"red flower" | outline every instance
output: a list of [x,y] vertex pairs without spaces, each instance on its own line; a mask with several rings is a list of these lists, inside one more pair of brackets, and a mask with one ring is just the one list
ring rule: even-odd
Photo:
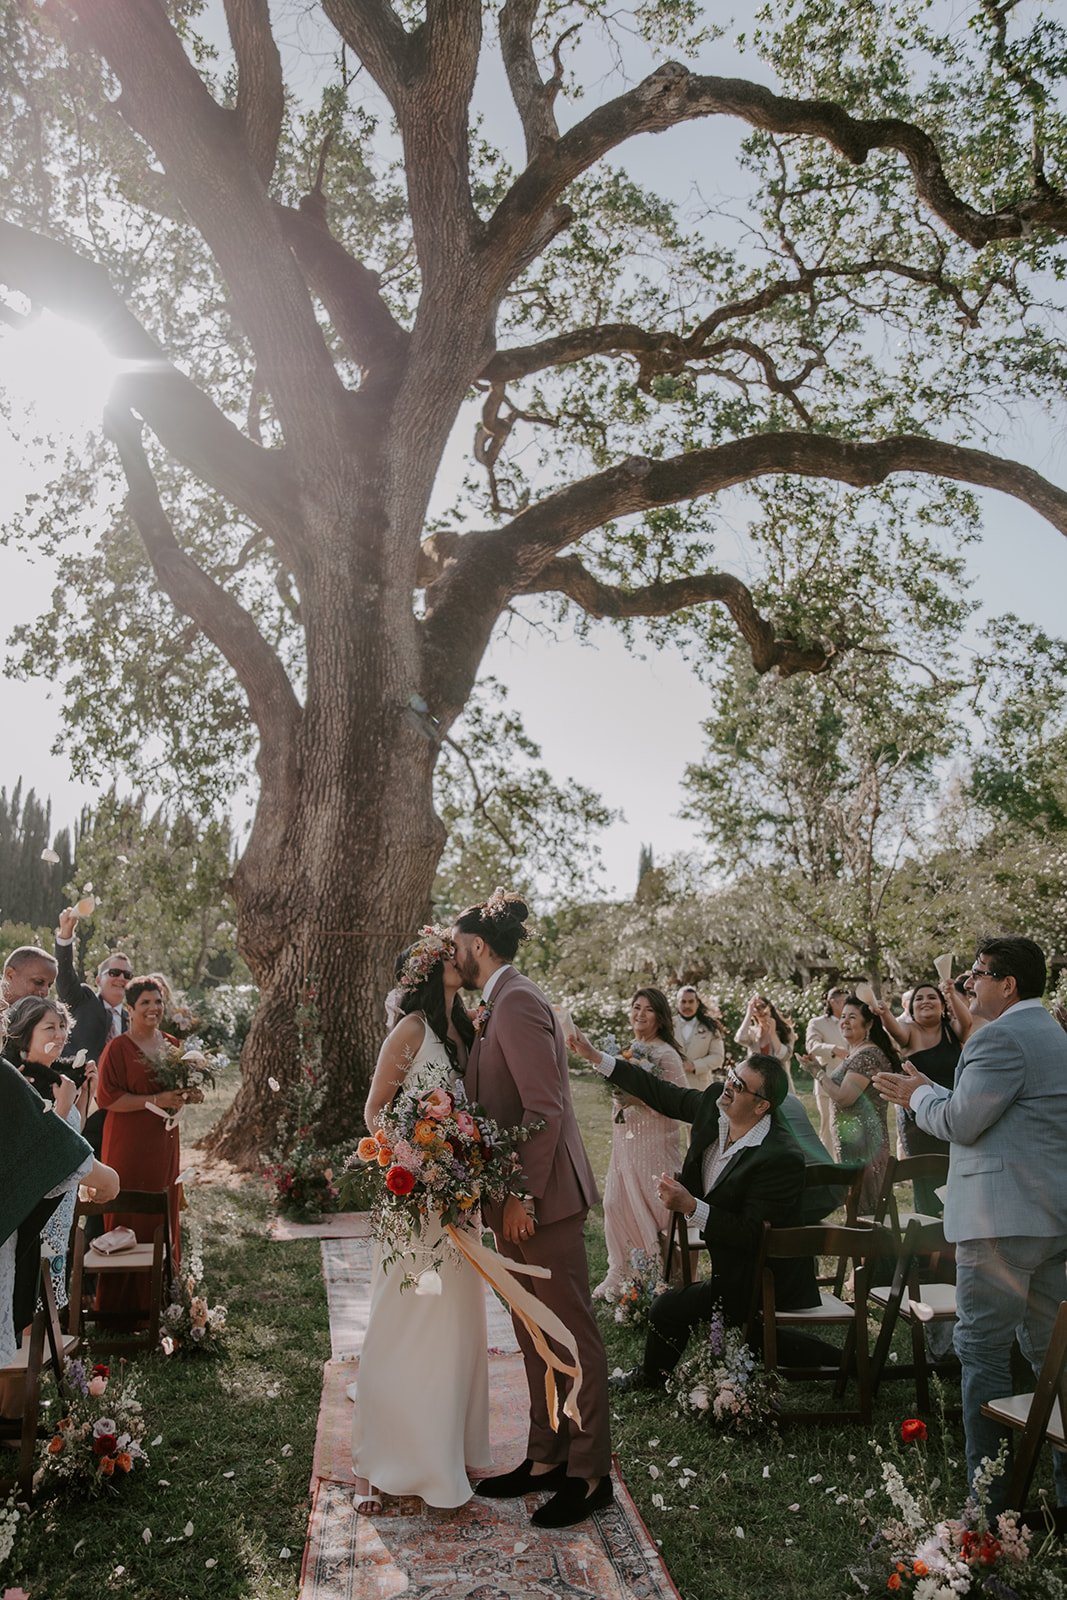
[[93,1438],[93,1451],[98,1456],[112,1456],[117,1448],[117,1437],[112,1434],[102,1434]]
[[910,1418],[903,1421],[901,1427],[901,1437],[903,1442],[910,1442],[915,1440],[926,1441],[928,1434],[926,1423],[918,1418]]
[[392,1166],[385,1177],[386,1186],[394,1195],[405,1196],[411,1193],[414,1187],[414,1176],[409,1170],[401,1166]]
[[92,1369],[93,1376],[98,1376],[109,1377],[110,1369],[107,1364],[95,1364]]

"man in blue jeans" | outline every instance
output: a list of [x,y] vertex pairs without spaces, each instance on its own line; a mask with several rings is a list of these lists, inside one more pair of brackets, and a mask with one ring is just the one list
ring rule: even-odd
[[[1046,1353],[1057,1311],[1067,1292],[1067,1035],[1040,1003],[1048,975],[1043,950],[1028,938],[1005,936],[982,941],[965,987],[978,1028],[964,1046],[951,1092],[930,1083],[906,1063],[904,1078],[882,1073],[873,1080],[885,1098],[911,1107],[919,1127],[950,1144],[950,1166],[944,1220],[946,1238],[957,1245],[957,1323],[954,1342],[961,1364],[968,1478],[972,1483],[983,1458],[997,1456],[1003,1430],[980,1412],[982,1403],[1011,1393],[1010,1357],[1014,1337],[1036,1373]],[[1067,1505],[1067,1454],[1054,1452],[1057,1504]],[[1006,1477],[993,1483],[989,1507],[995,1514],[1005,1506]]]

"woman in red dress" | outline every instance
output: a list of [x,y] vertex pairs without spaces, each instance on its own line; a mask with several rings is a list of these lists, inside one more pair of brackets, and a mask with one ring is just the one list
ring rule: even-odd
[[[108,1110],[103,1139],[103,1160],[119,1172],[122,1190],[166,1191],[169,1199],[169,1224],[175,1276],[180,1265],[179,1190],[176,1182],[181,1164],[178,1126],[167,1127],[167,1116],[203,1094],[196,1089],[159,1091],[152,1067],[173,1040],[159,1029],[165,1006],[161,985],[154,978],[140,977],[130,980],[126,990],[129,1031],[110,1040],[100,1058],[97,1091],[98,1104]],[[148,1282],[145,1274],[102,1274],[96,1308],[107,1313],[148,1314]],[[105,1214],[105,1227],[130,1226],[140,1242],[151,1242],[156,1224],[152,1216],[116,1212]]]

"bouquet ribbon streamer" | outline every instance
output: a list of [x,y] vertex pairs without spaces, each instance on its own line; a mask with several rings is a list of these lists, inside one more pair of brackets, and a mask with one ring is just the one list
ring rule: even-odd
[[[449,1224],[444,1230],[460,1253],[502,1298],[521,1323],[545,1366],[545,1387],[549,1421],[553,1431],[558,1431],[559,1423],[555,1373],[559,1373],[573,1380],[563,1407],[564,1415],[580,1430],[582,1426],[578,1402],[582,1381],[582,1372],[575,1337],[556,1314],[517,1280],[516,1274],[550,1279],[551,1269],[538,1265],[505,1260],[500,1255],[487,1249],[479,1240]],[[569,1353],[570,1361],[565,1361],[549,1347],[548,1337]]]

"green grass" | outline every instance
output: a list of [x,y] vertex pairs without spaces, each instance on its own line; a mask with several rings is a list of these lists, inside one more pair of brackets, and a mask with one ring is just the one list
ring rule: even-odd
[[[33,1600],[77,1600],[104,1593],[157,1600],[291,1600],[295,1597],[308,1517],[308,1489],[323,1362],[329,1355],[328,1322],[318,1243],[274,1243],[265,1236],[269,1205],[260,1183],[196,1184],[188,1213],[202,1244],[209,1295],[229,1308],[228,1353],[220,1360],[138,1362],[150,1438],[163,1433],[148,1470],[125,1483],[119,1494],[42,1503],[25,1527],[4,1582],[23,1584]],[[873,1427],[796,1427],[750,1440],[733,1440],[678,1415],[671,1400],[642,1393],[619,1397],[613,1404],[613,1437],[629,1488],[685,1600],[737,1600],[808,1593],[835,1600],[859,1593],[848,1571],[862,1566],[867,1537],[857,1506],[835,1503],[841,1493],[858,1500],[881,1481],[869,1441],[889,1444],[914,1408],[914,1387],[901,1381],[883,1384]],[[609,1097],[598,1079],[576,1074],[573,1094],[595,1169],[602,1176],[611,1150]],[[931,1445],[954,1492],[962,1497],[962,1444],[957,1424],[942,1429],[931,1419]],[[631,1366],[640,1358],[642,1334],[615,1324],[606,1310],[602,1322],[610,1368]],[[202,1108],[190,1108],[182,1128],[186,1150],[219,1113],[229,1096],[221,1090]],[[590,1216],[588,1237],[594,1282],[606,1267],[600,1211]],[[827,1390],[813,1387],[803,1398],[826,1403]],[[679,1488],[684,1466],[697,1474]]]

